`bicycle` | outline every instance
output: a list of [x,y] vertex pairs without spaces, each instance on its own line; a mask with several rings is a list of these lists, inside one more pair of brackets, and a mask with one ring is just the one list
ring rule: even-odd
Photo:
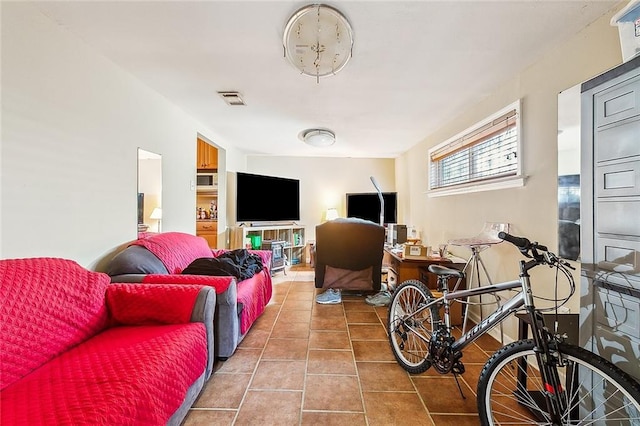
[[[454,377],[465,372],[461,359],[464,348],[517,311],[524,309],[529,316],[532,338],[513,342],[496,351],[485,364],[479,377],[477,388],[477,404],[481,425],[516,424],[580,425],[640,425],[640,383],[608,361],[585,349],[564,342],[564,338],[545,326],[543,312],[548,310],[535,307],[529,271],[540,264],[554,267],[568,279],[570,287],[569,297],[556,301],[555,312],[575,291],[575,284],[568,268],[573,269],[568,262],[558,257],[542,245],[500,231],[499,238],[515,245],[528,260],[520,260],[519,279],[470,289],[449,291],[448,279],[452,277],[460,279],[464,277],[464,272],[433,264],[428,269],[438,276],[438,289],[443,296],[435,298],[425,284],[416,280],[405,281],[394,291],[388,313],[388,334],[395,359],[410,374],[421,374],[432,366],[441,374],[453,373]],[[450,303],[454,300],[504,290],[519,290],[514,296],[498,307],[495,311],[457,339],[453,337],[449,313]],[[444,322],[440,315],[441,307],[444,312]]]

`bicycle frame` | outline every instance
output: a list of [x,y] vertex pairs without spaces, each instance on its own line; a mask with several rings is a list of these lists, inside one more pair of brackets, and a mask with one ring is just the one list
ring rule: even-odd
[[[445,325],[450,331],[449,304],[451,300],[465,298],[493,292],[518,288],[525,290],[519,293],[500,306],[490,315],[455,341],[452,345],[453,351],[461,351],[470,344],[482,335],[514,313],[524,305],[532,306],[531,301],[527,302],[528,277],[524,277],[527,283],[523,285],[522,279],[485,286],[478,287],[471,289],[449,292],[447,288],[443,288],[443,295],[418,309],[412,316],[417,314],[439,303],[443,303],[445,310]],[[419,337],[425,341],[429,341],[429,338],[416,333]]]

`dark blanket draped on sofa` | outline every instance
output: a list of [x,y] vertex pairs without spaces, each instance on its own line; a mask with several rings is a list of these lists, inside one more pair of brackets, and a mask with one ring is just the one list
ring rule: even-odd
[[256,254],[250,253],[245,249],[238,249],[229,251],[213,258],[199,258],[190,263],[182,272],[182,274],[222,276],[234,276],[237,280],[241,281],[252,277],[263,269],[263,265],[260,257]]

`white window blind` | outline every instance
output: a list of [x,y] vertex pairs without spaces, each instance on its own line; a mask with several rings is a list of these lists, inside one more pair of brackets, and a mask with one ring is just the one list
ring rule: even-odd
[[518,102],[459,135],[429,151],[430,190],[452,187],[465,184],[474,183],[479,184],[496,179],[520,174],[519,147],[519,102]]

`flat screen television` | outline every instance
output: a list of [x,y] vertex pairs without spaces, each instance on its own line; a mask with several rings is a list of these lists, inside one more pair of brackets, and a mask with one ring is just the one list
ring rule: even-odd
[[262,175],[239,172],[236,175],[236,222],[263,222],[300,221],[300,189],[299,180],[295,179]]
[[[380,224],[380,202],[378,193],[373,192],[371,193],[347,193],[346,197],[347,217],[352,217],[359,218],[371,221]],[[383,192],[384,206],[384,224],[397,223],[397,192]]]

